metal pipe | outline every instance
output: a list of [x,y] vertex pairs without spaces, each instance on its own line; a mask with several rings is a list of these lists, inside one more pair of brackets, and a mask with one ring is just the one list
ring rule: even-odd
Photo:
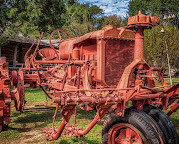
[[76,65],[82,65],[86,62],[88,61],[77,60],[73,61],[65,60],[52,60],[54,61],[50,60],[42,60],[44,61],[40,60],[35,60],[35,63],[42,64],[70,64],[68,63]]
[[28,57],[28,55],[32,48],[36,42],[35,40],[33,43],[26,53],[24,57],[24,61],[25,63]]
[[[54,103],[64,103],[64,104],[66,103],[74,105],[78,102],[79,103],[84,102],[97,103],[95,104],[100,103],[106,103],[106,102],[111,104],[112,103],[120,102],[124,100],[126,98],[122,96],[123,97],[116,97],[112,96],[97,98],[98,97],[83,96],[77,97],[74,95],[72,95],[70,96],[65,97],[67,98],[55,97],[53,100]],[[144,93],[139,93],[130,99],[133,100],[142,100],[146,99],[161,98],[166,96],[167,95],[162,92],[154,94],[150,94],[147,92],[142,92]]]
[[50,140],[49,138],[50,141],[58,139],[61,135],[67,123],[64,118],[63,119],[55,135],[52,136]]
[[141,27],[139,27],[135,34],[135,40],[134,55],[134,60],[139,59],[144,59],[144,37],[143,28]]
[[150,94],[142,95],[138,95],[134,96],[131,100],[143,100],[147,99],[160,98],[164,97],[167,95],[160,93],[156,94]]
[[73,109],[72,109],[66,113],[65,116],[66,117],[63,117],[62,121],[57,131],[56,130],[54,134],[50,134],[50,137],[48,134],[48,138],[50,138],[47,140],[51,140],[49,141],[54,140],[55,140],[59,138],[61,135],[65,127],[70,119],[72,114],[73,114]]
[[48,98],[51,99],[53,98],[49,96],[49,95],[41,85],[38,86],[43,90],[43,91]]
[[39,48],[40,43],[43,36],[44,32],[42,32],[37,44],[33,54],[32,53],[32,58],[35,58],[35,55],[37,51]]
[[22,68],[22,70],[27,71],[37,71],[44,70],[48,70],[48,68]]
[[102,91],[108,91],[106,90],[113,91],[126,90],[131,90],[135,88],[124,88],[120,89],[114,88],[106,88],[104,89],[78,89],[72,90],[58,91],[58,93],[74,92],[78,92],[79,90],[79,92],[84,91],[94,92],[99,91],[97,92]]
[[86,135],[95,125],[100,119],[100,117],[101,116],[97,115],[90,124],[84,131],[80,130],[76,132],[80,135]]
[[169,116],[174,112],[176,112],[179,108],[179,101],[173,105],[170,109],[167,114]]
[[104,97],[100,98],[87,96],[83,96],[77,97],[75,95],[73,96],[69,96],[63,99],[61,97],[57,97],[53,98],[53,102],[56,103],[65,103],[63,104],[67,103],[70,104],[74,102],[84,102],[97,103],[95,104],[99,103],[112,102],[114,103],[117,102],[122,102],[120,101],[124,100],[124,97]]
[[78,135],[82,136],[87,134],[95,125],[100,119],[100,117],[101,116],[97,115],[96,116],[86,129],[84,131],[82,130],[75,130],[71,127],[66,127],[65,129],[69,130],[67,131],[72,131],[73,132],[77,134],[75,135]]
[[74,134],[78,136],[82,136],[88,134],[88,133],[97,123],[100,119],[104,117],[104,116],[108,110],[103,110],[100,115],[100,117],[98,112],[95,117],[91,123],[89,125],[84,131],[82,130],[78,130],[75,128],[74,130],[74,127],[66,127],[66,130],[73,132]]

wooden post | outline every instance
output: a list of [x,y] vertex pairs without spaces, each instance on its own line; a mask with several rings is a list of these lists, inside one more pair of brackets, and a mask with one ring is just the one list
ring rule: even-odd
[[14,56],[13,63],[13,67],[16,67],[16,63],[17,53],[17,45],[14,50]]
[[23,59],[22,46],[20,43],[18,46],[19,55],[18,53],[18,63],[23,63]]

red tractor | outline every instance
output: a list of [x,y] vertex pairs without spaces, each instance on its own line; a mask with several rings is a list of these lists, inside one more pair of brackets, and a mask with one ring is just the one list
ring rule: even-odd
[[[110,115],[104,122],[102,132],[102,143],[107,143],[112,144],[116,143],[123,144],[129,143],[140,144],[146,144],[150,143],[159,144],[177,144],[177,134],[174,125],[168,116],[178,108],[179,83],[171,87],[167,85],[163,78],[161,69],[156,67],[150,67],[144,59],[144,30],[149,29],[159,24],[159,18],[148,15],[144,15],[139,11],[138,15],[128,18],[128,25],[121,28],[117,28],[113,26],[108,26],[104,27],[100,30],[88,33],[80,37],[71,38],[69,34],[64,30],[60,29],[53,31],[50,37],[50,42],[51,48],[39,49],[40,42],[43,36],[43,32],[40,37],[37,46],[33,53],[31,47],[25,55],[25,65],[20,68],[18,72],[13,71],[11,75],[11,82],[14,88],[10,93],[10,81],[8,73],[8,66],[3,57],[0,61],[1,71],[1,77],[0,118],[0,126],[4,128],[10,121],[10,105],[11,99],[15,101],[16,109],[22,112],[25,104],[24,84],[29,84],[34,87],[39,86],[48,98],[52,99],[57,106],[55,116],[60,107],[60,112],[63,117],[62,121],[58,129],[51,127],[45,129],[46,136],[48,140],[54,140],[60,137],[64,129],[67,136],[81,137],[89,132],[106,114]],[[96,110],[96,115],[89,125],[85,130],[76,126],[76,115],[78,106],[82,109],[87,111],[92,110]],[[167,109],[175,103],[175,105],[167,115],[161,110]],[[73,125],[68,123],[73,113],[75,116],[75,121]],[[56,32],[60,39],[54,42],[52,38]],[[161,86],[156,85],[155,78],[160,78]],[[69,38],[64,40],[60,33],[66,33]],[[53,43],[60,43],[59,49],[55,49]],[[130,108],[126,108],[131,102]],[[38,59],[39,55],[43,59]]]

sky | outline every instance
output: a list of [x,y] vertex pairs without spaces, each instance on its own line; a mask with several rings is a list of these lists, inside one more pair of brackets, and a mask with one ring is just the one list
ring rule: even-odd
[[107,15],[120,15],[122,17],[126,17],[128,9],[128,5],[130,0],[77,0],[81,3],[86,3],[99,6],[100,8],[104,10],[104,14]]

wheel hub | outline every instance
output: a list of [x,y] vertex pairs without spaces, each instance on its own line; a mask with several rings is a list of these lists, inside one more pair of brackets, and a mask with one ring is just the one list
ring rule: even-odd
[[121,123],[119,124],[117,124],[113,126],[110,130],[108,134],[108,143],[111,144],[143,144],[141,136],[141,132],[136,129],[136,128],[129,124]]

